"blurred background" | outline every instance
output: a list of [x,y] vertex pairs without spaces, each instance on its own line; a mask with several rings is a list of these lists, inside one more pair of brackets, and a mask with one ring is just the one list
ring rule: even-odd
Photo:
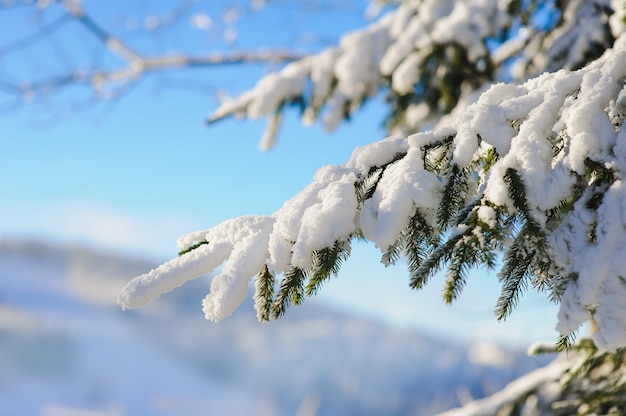
[[282,320],[259,325],[250,298],[232,317],[217,324],[203,320],[200,301],[209,289],[210,275],[189,283],[138,310],[122,312],[116,304],[117,294],[128,281],[176,255],[177,236],[214,226],[227,219],[246,214],[271,214],[310,182],[317,167],[345,162],[355,147],[382,139],[385,102],[372,100],[349,122],[330,135],[317,125],[304,128],[295,114],[285,117],[276,148],[266,153],[256,148],[266,122],[226,120],[207,127],[205,118],[227,94],[234,96],[252,87],[262,75],[280,66],[280,60],[250,60],[157,72],[103,88],[82,82],[81,74],[116,69],[121,59],[110,51],[113,38],[147,54],[182,51],[193,54],[270,50],[297,57],[337,43],[342,34],[371,23],[372,3],[357,1],[200,1],[69,2],[0,0],[0,197],[0,415],[428,415],[495,392],[512,379],[546,363],[550,357],[528,357],[524,351],[535,340],[555,341],[556,307],[530,289],[508,321],[499,324],[492,313],[499,291],[497,276],[484,270],[474,271],[460,300],[450,307],[441,300],[442,279],[433,279],[424,291],[411,291],[404,262],[387,269],[379,262],[380,254],[373,246],[357,244],[338,277],[327,283],[317,296],[290,310]]

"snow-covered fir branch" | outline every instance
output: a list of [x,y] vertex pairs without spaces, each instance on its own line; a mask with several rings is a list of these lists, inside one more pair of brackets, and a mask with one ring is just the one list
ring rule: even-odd
[[260,145],[264,150],[273,147],[278,132],[279,119],[275,116],[291,104],[300,108],[303,121],[308,124],[321,120],[327,132],[335,130],[344,118],[348,118],[368,99],[384,91],[391,108],[387,120],[389,131],[402,135],[432,127],[441,117],[474,97],[492,82],[517,80],[523,81],[542,72],[560,69],[578,69],[591,59],[598,57],[614,40],[623,29],[623,5],[619,0],[567,1],[561,10],[549,1],[523,3],[506,0],[408,0],[366,28],[345,35],[337,46],[288,64],[279,72],[270,74],[260,80],[254,88],[224,103],[207,118],[211,123],[229,116],[246,117],[253,119],[269,117],[268,127]]
[[[626,130],[623,125],[626,104],[626,35],[622,35],[602,56],[580,70],[542,74],[521,84],[494,84],[477,101],[433,130],[404,137],[392,137],[357,149],[344,165],[319,168],[311,184],[271,216],[248,216],[227,221],[211,229],[184,236],[177,242],[185,254],[131,281],[118,298],[122,308],[136,308],[195,277],[220,269],[202,306],[207,319],[218,321],[230,315],[242,303],[252,278],[257,277],[255,297],[259,319],[280,316],[289,304],[297,304],[320,287],[310,281],[336,273],[354,238],[366,238],[378,247],[389,264],[400,254],[407,256],[412,286],[419,287],[445,266],[448,276],[444,296],[452,302],[460,293],[470,268],[482,265],[497,267],[496,256],[504,255],[499,275],[503,288],[498,304],[500,318],[506,318],[529,284],[543,291],[560,304],[558,329],[565,337],[577,330],[584,321],[593,320],[597,328],[593,338],[600,348],[614,349],[626,343],[626,207],[626,189],[622,178],[626,168]],[[275,275],[283,275],[279,288],[273,288]]]
[[[623,414],[626,410],[626,405],[623,399],[626,388],[624,381],[624,361],[626,349],[620,348],[613,352],[597,349],[591,340],[581,339],[567,354],[559,354],[556,359],[546,366],[531,372],[510,383],[503,389],[488,397],[470,402],[461,407],[441,413],[437,416],[472,416],[489,415],[510,416],[525,414],[536,416],[586,414],[602,415]],[[542,343],[530,347],[529,354],[556,353],[555,346]]]

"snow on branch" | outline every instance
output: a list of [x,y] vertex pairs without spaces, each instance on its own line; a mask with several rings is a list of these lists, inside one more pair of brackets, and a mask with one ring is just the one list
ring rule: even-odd
[[[336,273],[349,252],[352,238],[365,238],[378,246],[387,265],[402,255],[407,256],[412,287],[419,288],[443,267],[448,271],[443,298],[451,303],[461,292],[471,268],[480,266],[497,267],[496,258],[502,253],[504,260],[499,276],[503,290],[497,306],[499,320],[507,317],[528,285],[544,291],[560,305],[558,329],[565,337],[576,331],[583,322],[592,319],[598,328],[593,337],[599,347],[613,349],[626,343],[626,191],[622,178],[626,169],[626,130],[623,126],[626,70],[626,36],[622,36],[603,56],[581,70],[545,74],[519,85],[495,84],[463,113],[435,130],[405,137],[393,137],[356,149],[345,165],[320,168],[311,184],[271,216],[242,217],[179,239],[183,255],[130,282],[118,299],[123,308],[137,307],[190,279],[211,272],[224,263],[203,303],[206,318],[217,321],[231,314],[243,300],[249,283],[256,275],[256,307],[260,320],[281,316],[287,307],[316,292],[326,277]],[[276,294],[274,288],[275,275],[284,275]]]
[[[607,17],[620,7],[607,0],[588,2],[568,2],[561,18],[556,20],[557,12],[541,2],[525,5],[507,0],[492,1],[414,0],[402,2],[399,7],[365,28],[345,35],[337,46],[288,64],[279,72],[270,74],[260,80],[255,87],[236,98],[226,101],[208,117],[209,124],[230,116],[254,118],[270,117],[268,128],[261,145],[264,150],[273,146],[278,129],[278,119],[274,116],[290,104],[299,106],[305,125],[321,119],[327,131],[333,131],[369,98],[386,88],[392,112],[387,121],[391,130],[418,131],[452,110],[462,98],[501,78],[522,80],[546,70],[579,68],[613,43],[613,37],[622,32],[624,25],[612,17],[610,24]],[[545,20],[544,28],[538,28],[534,20]]]
[[[517,414],[521,408],[524,414],[535,414],[540,415],[549,414],[562,415],[585,414],[623,414],[626,408],[623,400],[625,387],[623,380],[624,357],[626,349],[622,348],[613,351],[599,350],[590,339],[583,338],[565,353],[560,354],[551,363],[544,367],[529,373],[510,383],[503,389],[488,397],[466,403],[461,407],[438,414],[438,416],[467,416]],[[553,354],[557,352],[556,344],[539,343],[529,348],[529,355],[546,354]]]
[[562,358],[552,362],[546,366],[533,371],[511,382],[502,390],[494,394],[483,399],[470,402],[461,408],[453,409],[439,414],[436,416],[468,416],[495,415],[504,408],[515,405],[545,385],[552,383],[557,384],[567,370],[578,363]]

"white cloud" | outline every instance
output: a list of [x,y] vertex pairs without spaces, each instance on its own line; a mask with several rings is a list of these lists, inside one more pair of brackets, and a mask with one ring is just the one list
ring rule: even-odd
[[50,239],[65,243],[80,243],[122,251],[158,256],[173,256],[176,251],[176,239],[191,228],[189,223],[184,218],[146,213],[135,214],[118,210],[91,202],[74,200],[61,202],[43,207],[0,207],[0,234],[6,237],[19,238],[35,238]]

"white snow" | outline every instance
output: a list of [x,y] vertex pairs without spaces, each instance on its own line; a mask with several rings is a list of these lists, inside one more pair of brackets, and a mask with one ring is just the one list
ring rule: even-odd
[[[274,222],[273,218],[261,216],[248,216],[227,221],[206,232],[205,244],[152,270],[148,273],[133,279],[123,290],[119,297],[118,302],[123,309],[140,307],[152,299],[204,274],[210,273],[228,259],[223,269],[212,281],[211,292],[203,301],[203,308],[206,318],[210,320],[219,320],[231,315],[244,299],[249,281],[261,270],[267,257],[268,238]],[[185,245],[185,238],[181,238],[178,244]],[[195,233],[190,235],[194,240],[199,236]]]
[[[7,250],[6,244],[1,249],[0,280],[3,296],[3,305],[0,309],[0,328],[3,338],[0,381],[0,415],[46,415],[117,416],[146,414],[168,416],[183,414],[193,416],[214,414],[250,415],[258,411],[262,396],[241,386],[230,385],[212,375],[203,374],[146,336],[133,319],[121,319],[115,311],[114,297],[109,298],[106,305],[74,292],[75,279],[100,280],[113,284],[119,276],[99,276],[104,265],[127,275],[140,265],[109,255],[94,256],[88,250],[77,248],[66,250],[25,244],[22,248]],[[72,276],[71,264],[83,263],[82,276]],[[46,290],[49,283],[56,290]]]
[[434,174],[424,170],[421,151],[417,148],[411,148],[403,159],[388,168],[385,172],[373,197],[365,203],[361,212],[360,221],[364,235],[383,251],[394,243],[415,211],[415,206],[427,209],[434,209],[439,201],[438,193],[441,189],[442,185]]
[[140,307],[144,305],[150,300],[170,291],[189,280],[211,272],[229,256],[230,248],[227,243],[216,242],[201,247],[185,255],[174,259],[145,274],[133,279],[123,290],[117,301],[123,309]]
[[514,403],[520,398],[547,382],[553,381],[559,379],[565,370],[573,364],[567,360],[556,360],[548,366],[539,369],[517,379],[509,384],[502,390],[484,399],[474,401],[469,403],[463,407],[438,414],[438,416],[471,416],[494,415],[507,404]]
[[355,148],[350,159],[346,164],[347,167],[353,168],[359,171],[367,172],[372,167],[380,166],[392,158],[397,154],[406,152],[409,146],[406,138],[392,137],[387,138],[369,145]]
[[[547,235],[549,257],[558,276],[577,276],[568,282],[560,306],[558,330],[567,335],[593,316],[599,330],[593,336],[599,347],[613,349],[626,344],[626,208],[626,190],[622,181],[626,165],[624,128],[616,131],[612,121],[620,110],[626,74],[626,35],[622,35],[604,55],[580,70],[548,72],[519,84],[495,84],[468,107],[450,115],[433,131],[404,137],[392,137],[356,149],[345,165],[320,168],[311,184],[270,217],[255,216],[231,220],[205,232],[191,234],[178,242],[183,248],[202,240],[211,242],[130,282],[119,298],[123,307],[136,307],[200,274],[209,273],[226,261],[223,271],[215,278],[203,308],[208,319],[218,320],[231,314],[245,296],[248,281],[266,265],[279,274],[294,266],[306,269],[312,266],[312,253],[360,232],[383,251],[393,244],[417,208],[423,211],[436,230],[433,212],[440,203],[442,180],[424,167],[425,147],[439,141],[452,140],[453,163],[470,170],[479,187],[472,191],[480,201],[477,211],[480,219],[489,226],[495,225],[494,206],[514,213],[517,209],[510,199],[505,177],[508,169],[516,169],[525,184],[528,209]],[[408,3],[365,29],[344,36],[339,47],[288,65],[279,73],[266,77],[232,109],[246,107],[249,117],[259,117],[274,111],[281,101],[300,93],[307,78],[314,75],[315,107],[330,91],[331,78],[338,81],[327,108],[327,127],[335,128],[342,118],[347,105],[354,105],[377,89],[382,72],[414,77],[402,68],[402,62],[417,62],[413,51],[423,43],[465,39],[472,59],[485,53],[481,41],[493,28],[488,21],[505,22],[499,1],[484,0],[472,2],[423,2],[418,10],[409,10],[415,3]],[[548,218],[572,193],[577,182],[585,180],[587,159],[614,171],[615,181],[596,191],[604,194],[597,210],[586,206],[593,193],[589,189],[563,218]],[[361,203],[356,200],[355,184],[384,165],[374,196]],[[487,173],[478,163],[489,149],[495,149],[499,157]],[[586,8],[568,10],[577,20]],[[425,35],[420,24],[427,22],[434,28]],[[440,20],[421,20],[430,13],[439,16]],[[595,241],[589,238],[595,228]]]
[[[330,168],[318,171],[315,179],[320,185],[316,197],[316,201],[305,208],[300,219],[299,229],[292,250],[291,265],[305,269],[311,268],[313,251],[327,247],[331,247],[336,240],[344,239],[355,231],[354,219],[357,203],[354,187],[356,177],[351,170]],[[301,211],[300,206],[294,209]],[[293,206],[282,208],[289,209]]]

